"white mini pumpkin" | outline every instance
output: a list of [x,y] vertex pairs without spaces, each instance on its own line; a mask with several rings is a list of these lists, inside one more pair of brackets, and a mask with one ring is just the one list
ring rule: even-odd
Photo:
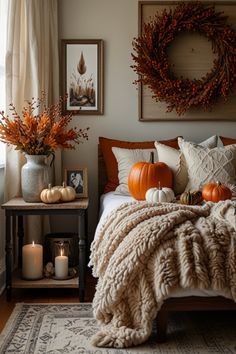
[[51,183],[50,185],[49,183],[48,188],[42,190],[41,195],[40,193],[40,197],[42,201],[42,202],[47,203],[55,203],[59,201],[61,197],[61,193],[58,189],[54,189],[51,187]]
[[175,196],[174,191],[170,188],[165,187],[161,188],[151,188],[147,190],[145,197],[146,201],[151,203],[158,202],[171,202],[174,200]]
[[67,183],[63,182],[62,186],[54,186],[53,189],[58,190],[60,191],[61,195],[61,201],[66,202],[72,201],[74,200],[76,196],[76,192],[74,188],[70,186],[66,186],[66,184]]

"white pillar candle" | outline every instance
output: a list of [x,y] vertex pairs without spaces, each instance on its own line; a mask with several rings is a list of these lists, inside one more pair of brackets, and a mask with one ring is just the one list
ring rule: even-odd
[[67,277],[68,275],[68,258],[67,256],[63,256],[63,253],[61,249],[61,254],[62,255],[55,257],[55,276],[62,279]]
[[33,240],[32,244],[28,244],[23,246],[22,251],[22,276],[24,279],[33,280],[41,279],[43,275],[43,246],[39,244],[35,244]]

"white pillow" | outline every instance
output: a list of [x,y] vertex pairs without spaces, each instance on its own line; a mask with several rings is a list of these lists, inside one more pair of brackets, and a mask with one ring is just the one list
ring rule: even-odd
[[198,190],[202,188],[204,184],[211,182],[215,182],[219,181],[222,183],[228,185],[234,192],[236,189],[236,145],[230,145],[223,147],[218,147],[210,149],[205,147],[193,144],[189,142],[181,141],[180,146],[181,150],[183,153],[186,161],[188,173],[188,183],[185,189],[187,191],[194,189]]
[[119,185],[116,189],[116,193],[119,194],[130,195],[128,188],[128,176],[131,168],[134,163],[142,161],[148,162],[150,161],[151,153],[152,151],[154,154],[154,160],[156,163],[157,159],[157,154],[155,148],[151,149],[127,149],[115,147],[112,147],[112,150],[116,158],[118,165],[118,173]]
[[[174,177],[174,185],[173,187],[175,194],[181,194],[185,189],[188,182],[188,173],[185,158],[182,152],[180,151],[155,141],[155,146],[157,151],[158,161],[165,162],[171,169],[173,173]],[[217,146],[217,136],[215,135],[200,143],[199,145],[210,148],[213,148]],[[179,138],[178,139],[179,146],[183,140],[185,139]]]

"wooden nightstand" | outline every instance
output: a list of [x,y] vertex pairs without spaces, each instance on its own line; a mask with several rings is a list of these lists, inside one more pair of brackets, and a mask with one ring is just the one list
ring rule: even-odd
[[[34,203],[27,203],[21,198],[13,198],[1,206],[5,210],[6,228],[5,232],[6,244],[6,290],[7,300],[10,301],[12,288],[41,288],[54,287],[79,288],[79,298],[82,303],[84,301],[85,289],[86,257],[87,235],[87,211],[89,203],[88,198],[78,199],[71,202],[54,204]],[[18,268],[21,268],[22,264],[22,250],[24,234],[23,223],[23,217],[28,215],[74,215],[78,217],[78,233],[79,255],[79,277],[68,280],[60,280],[46,279],[30,281],[21,279],[18,272],[12,274],[13,248],[13,238],[15,235],[14,225],[15,225],[14,219],[18,216],[18,229],[17,233],[18,237]]]

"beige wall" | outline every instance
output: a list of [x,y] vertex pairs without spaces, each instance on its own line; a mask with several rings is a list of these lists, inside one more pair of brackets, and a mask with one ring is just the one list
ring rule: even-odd
[[89,179],[90,209],[89,213],[90,227],[90,239],[92,236],[96,221],[97,193],[97,145],[99,136],[103,136],[127,140],[138,140],[170,138],[182,134],[185,138],[197,141],[202,140],[213,134],[218,134],[235,137],[236,133],[236,122],[166,122],[142,123],[138,121],[138,95],[136,87],[132,83],[136,76],[130,67],[131,63],[132,40],[138,33],[138,0],[59,0],[59,29],[60,37],[66,39],[103,39],[105,46],[105,114],[101,116],[90,116],[74,117],[73,124],[78,123],[81,127],[90,126],[89,141],[79,146],[76,151],[67,151],[63,153],[63,167],[68,167],[82,164],[88,167]]

